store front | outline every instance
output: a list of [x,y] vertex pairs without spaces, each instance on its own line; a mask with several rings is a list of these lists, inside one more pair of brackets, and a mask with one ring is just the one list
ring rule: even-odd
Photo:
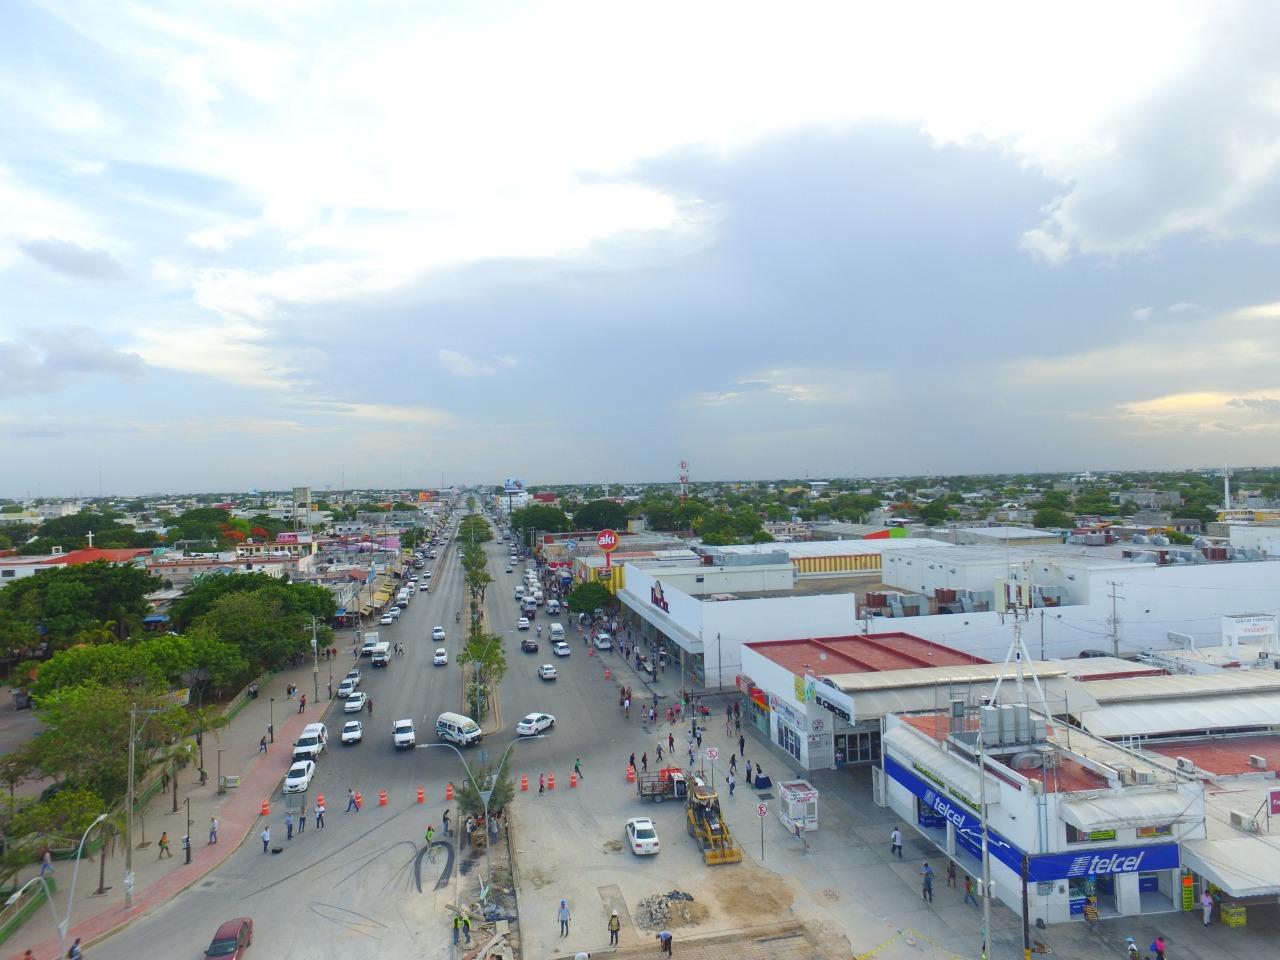
[[742,718],[744,722],[766,737],[770,737],[771,725],[771,714],[766,693],[753,683],[750,677],[739,673],[736,679],[737,688],[745,695],[742,702]]

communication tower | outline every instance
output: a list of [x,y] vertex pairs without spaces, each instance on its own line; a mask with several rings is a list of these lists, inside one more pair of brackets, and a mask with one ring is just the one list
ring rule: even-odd
[[679,466],[679,495],[681,500],[687,500],[689,495],[689,464],[687,460],[681,460]]

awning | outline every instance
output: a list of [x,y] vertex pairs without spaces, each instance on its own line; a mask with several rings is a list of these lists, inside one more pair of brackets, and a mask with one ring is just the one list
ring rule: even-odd
[[1261,837],[1241,837],[1237,838],[1185,840],[1180,844],[1184,866],[1205,877],[1234,897],[1276,896],[1280,893],[1280,861],[1274,845]]
[[[916,732],[907,725],[900,724],[885,732],[881,747],[892,751],[900,763],[910,766],[936,783],[941,782],[955,797],[977,805],[981,792],[977,766],[947,753],[932,739]],[[1000,798],[999,781],[988,773],[986,799],[989,806],[998,805]]]
[[335,612],[334,617],[343,617],[346,615],[346,611],[345,607],[339,607]]
[[1080,713],[1081,726],[1096,736],[1111,738],[1208,730],[1221,730],[1256,727],[1271,727],[1280,713],[1280,691],[1259,693],[1247,693],[1219,696],[1190,696],[1183,699],[1135,700],[1100,704],[1098,708]]
[[1148,793],[1133,793],[1126,790],[1121,794],[1066,801],[1059,805],[1059,814],[1062,820],[1080,830],[1088,832],[1104,829],[1154,825],[1162,826],[1188,822],[1197,822],[1203,819],[1203,807],[1197,802],[1199,797],[1189,797],[1179,792],[1167,791]]

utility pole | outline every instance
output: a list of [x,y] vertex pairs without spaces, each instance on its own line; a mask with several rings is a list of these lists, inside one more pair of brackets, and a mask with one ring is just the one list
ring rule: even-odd
[[1041,608],[1040,615],[1040,658],[1042,662],[1046,659],[1045,652],[1045,611]]
[[1107,581],[1111,589],[1110,596],[1112,607],[1112,612],[1109,624],[1111,630],[1112,648],[1113,656],[1119,657],[1120,632],[1119,627],[1120,622],[1117,613],[1117,601],[1127,599],[1116,594],[1116,589],[1120,584],[1114,581]]
[[981,835],[982,899],[983,908],[981,936],[981,957],[985,960],[989,957],[989,942],[991,926],[991,913],[990,902],[992,894],[991,883],[989,842],[987,824],[986,787],[984,737],[980,728],[976,742],[978,755],[979,791],[979,803],[981,818]]
[[131,832],[134,809],[135,759],[136,724],[137,707],[134,703],[130,708],[129,743],[127,769],[127,789],[125,835],[125,870],[123,883],[125,894],[125,908],[130,909],[133,905],[134,876],[132,866],[132,851]]
[[311,617],[312,635],[311,643],[313,654],[313,702],[319,704],[318,689],[318,649],[317,626],[317,617]]

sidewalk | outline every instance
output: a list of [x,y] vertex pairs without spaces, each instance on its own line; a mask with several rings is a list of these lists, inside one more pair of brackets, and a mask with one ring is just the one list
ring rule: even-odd
[[[95,897],[99,876],[99,862],[86,856],[82,861],[72,902],[73,925],[68,930],[67,945],[78,937],[90,945],[197,882],[231,855],[257,825],[262,801],[272,796],[291,763],[291,746],[307,723],[319,721],[330,702],[325,699],[331,664],[335,683],[350,668],[349,643],[336,638],[339,655],[332,663],[320,661],[320,708],[315,707],[311,665],[280,671],[262,685],[258,699],[248,701],[226,728],[204,735],[204,752],[209,781],[201,787],[194,764],[178,774],[178,813],[172,813],[173,787],[153,797],[133,824],[134,907],[124,908],[124,854],[120,843],[106,865],[107,894]],[[63,957],[51,909],[43,905],[10,940],[8,956],[18,960],[29,945],[38,960]],[[61,917],[75,864],[70,861],[56,865],[60,888],[55,901]],[[181,840],[186,831],[185,801],[190,798],[192,862],[186,865]],[[221,775],[240,776],[240,786],[217,795],[218,754],[221,750]],[[306,714],[298,714],[298,700],[286,698],[286,686],[293,682],[308,698]],[[159,861],[156,843],[162,831],[168,832],[174,857]],[[275,740],[265,756],[259,753],[258,742],[274,720]],[[208,845],[209,825],[215,815],[219,821],[218,844]],[[39,871],[35,864],[16,881],[20,884]],[[147,846],[139,848],[145,827]]]

